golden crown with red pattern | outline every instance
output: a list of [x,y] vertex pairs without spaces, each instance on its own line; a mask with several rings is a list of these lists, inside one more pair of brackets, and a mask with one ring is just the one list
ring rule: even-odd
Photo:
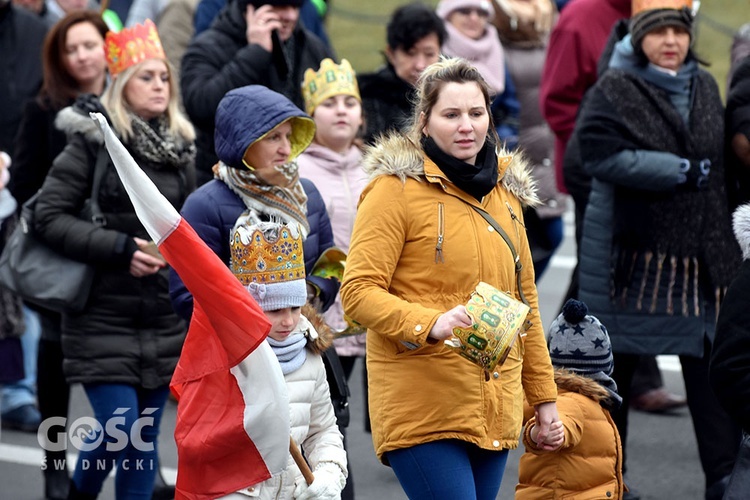
[[106,34],[105,43],[105,52],[110,74],[113,76],[145,60],[154,58],[166,60],[166,56],[164,51],[155,24],[148,18],[143,25],[137,24],[129,28],[125,28],[117,33],[110,31]]

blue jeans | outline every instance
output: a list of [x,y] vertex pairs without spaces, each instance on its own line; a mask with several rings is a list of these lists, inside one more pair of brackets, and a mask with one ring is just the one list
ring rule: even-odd
[[440,440],[402,449],[387,452],[386,456],[402,487],[410,500],[495,500],[499,491],[508,456],[508,450],[494,451],[480,449],[476,445],[458,440]]
[[[97,420],[103,430],[103,441],[91,450],[80,452],[73,480],[78,491],[95,496],[99,493],[108,474],[116,462],[118,468],[115,480],[116,499],[150,499],[158,466],[157,453],[157,440],[161,418],[169,391],[167,385],[153,390],[122,384],[84,384],[84,388]],[[133,426],[140,418],[153,419],[139,422],[143,426],[132,431]],[[109,426],[116,424],[118,432],[108,432]],[[83,443],[91,443],[93,439],[87,439]],[[76,430],[71,429],[71,434]]]
[[23,362],[25,374],[25,378],[19,381],[2,386],[2,401],[0,405],[3,414],[29,404],[36,407],[37,398],[36,393],[36,362],[39,339],[41,335],[41,327],[38,314],[24,305],[23,312],[25,330],[21,338],[21,342],[23,353]]

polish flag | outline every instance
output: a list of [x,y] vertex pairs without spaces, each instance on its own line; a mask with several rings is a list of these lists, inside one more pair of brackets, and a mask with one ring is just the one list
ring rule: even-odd
[[283,375],[276,357],[265,339],[271,326],[250,294],[172,206],[136,163],[112,131],[103,115],[91,113],[103,131],[106,146],[141,222],[167,261],[180,276],[194,299],[193,317],[169,388],[179,401],[175,432],[178,454],[176,499],[212,499],[226,495],[258,483],[282,471],[288,463],[290,431],[288,395]]

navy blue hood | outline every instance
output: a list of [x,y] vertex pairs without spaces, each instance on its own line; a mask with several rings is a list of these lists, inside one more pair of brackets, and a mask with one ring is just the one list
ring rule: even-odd
[[242,158],[248,147],[286,120],[291,119],[292,129],[290,160],[294,159],[310,145],[315,133],[315,125],[311,117],[305,113],[284,96],[261,85],[251,85],[235,89],[227,93],[220,102],[216,112],[214,137],[216,154],[221,161],[230,167],[243,168]]

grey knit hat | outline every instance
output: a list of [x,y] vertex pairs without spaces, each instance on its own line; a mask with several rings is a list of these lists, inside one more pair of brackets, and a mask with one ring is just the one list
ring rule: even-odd
[[692,41],[692,33],[693,13],[687,8],[678,9],[672,8],[659,8],[657,9],[645,10],[633,16],[630,21],[629,29],[631,36],[631,42],[635,50],[640,52],[643,38],[650,32],[663,27],[670,26],[684,28],[690,35]]
[[549,331],[549,350],[552,363],[555,367],[562,368],[581,374],[591,374],[602,372],[607,375],[611,375],[613,368],[612,350],[607,330],[596,317],[588,314],[587,306],[582,302],[570,298],[563,307],[562,312],[553,322]]

